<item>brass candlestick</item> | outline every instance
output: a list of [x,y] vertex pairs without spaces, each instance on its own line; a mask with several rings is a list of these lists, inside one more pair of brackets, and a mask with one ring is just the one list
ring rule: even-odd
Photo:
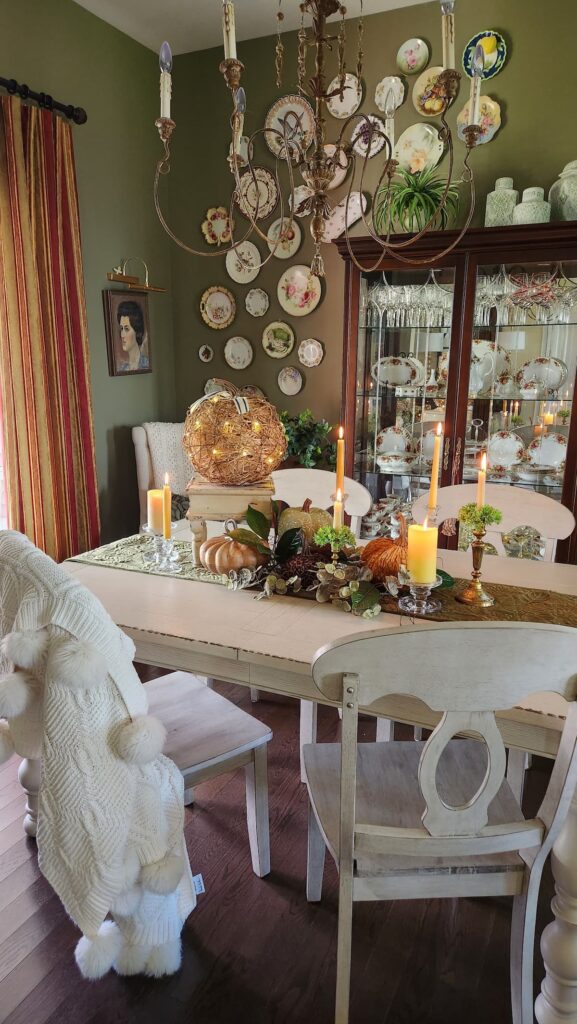
[[473,564],[473,570],[471,574],[472,580],[463,591],[456,596],[457,601],[473,606],[480,607],[491,607],[495,602],[494,598],[485,591],[481,583],[481,568],[484,550],[484,538],[486,531],[484,528],[472,531],[475,538],[471,543]]

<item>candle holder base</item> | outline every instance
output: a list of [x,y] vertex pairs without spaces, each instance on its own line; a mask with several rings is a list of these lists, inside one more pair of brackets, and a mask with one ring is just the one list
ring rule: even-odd
[[484,543],[485,529],[473,531],[475,539],[471,544],[473,563],[472,579],[463,591],[455,596],[456,601],[475,607],[489,607],[495,604],[495,599],[489,594],[484,589],[481,582],[481,568],[484,549]]
[[[149,550],[144,553],[143,557],[146,562],[155,566],[156,571],[171,574],[178,574],[182,572],[182,567],[180,564],[180,557],[173,538],[166,539],[160,534],[155,533],[148,525],[144,525],[142,530],[151,537],[151,545]],[[171,523],[173,530],[177,523]]]
[[399,609],[409,614],[418,616],[431,614],[437,611],[441,608],[441,603],[438,599],[428,600],[432,590],[441,585],[442,581],[441,577],[437,576],[434,581],[426,584],[417,583],[410,581],[409,586],[410,594],[400,598],[398,603]]

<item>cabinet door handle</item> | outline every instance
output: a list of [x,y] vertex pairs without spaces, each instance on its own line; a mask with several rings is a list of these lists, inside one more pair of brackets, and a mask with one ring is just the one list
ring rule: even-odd
[[448,469],[450,455],[451,443],[451,436],[446,436],[444,440],[443,455],[443,468],[446,472]]
[[455,452],[453,460],[452,471],[452,484],[455,484],[458,479],[460,471],[461,454],[462,444],[462,440],[460,436],[457,440]]

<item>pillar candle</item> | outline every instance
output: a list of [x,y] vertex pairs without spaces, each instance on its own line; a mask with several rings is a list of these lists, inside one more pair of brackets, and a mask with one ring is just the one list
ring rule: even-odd
[[336,460],[336,480],[335,491],[338,492],[344,493],[344,461],[345,453],[344,428],[340,425],[338,434]]
[[541,423],[536,423],[534,426],[534,432],[535,436],[540,436],[543,432],[543,427]]
[[163,489],[163,536],[165,540],[169,540],[171,537],[171,507],[172,495],[170,486],[168,480],[168,472],[165,475],[165,481]]
[[229,0],[223,0],[223,11],[222,16],[223,28],[224,50],[225,59],[236,59],[237,55],[236,46],[234,4]]
[[554,422],[554,414],[551,412],[545,412],[543,418],[543,423],[546,425],[552,425]]
[[337,487],[333,510],[333,528],[337,529],[343,526],[344,516],[344,504],[342,498],[342,490]]
[[428,505],[429,510],[435,509],[437,504],[438,480],[442,438],[442,423],[437,424],[437,431],[434,440],[434,446],[430,485]]
[[164,498],[162,489],[150,489],[147,493],[147,518],[148,526],[155,534],[163,534]]
[[486,480],[487,458],[486,453],[483,453],[481,460],[481,468],[479,469],[478,476],[477,494],[476,503],[477,507],[480,508],[485,504],[485,488]]
[[408,531],[407,568],[413,583],[428,584],[433,583],[436,577],[438,530],[435,526],[428,527],[426,518],[423,525],[413,524],[409,526]]

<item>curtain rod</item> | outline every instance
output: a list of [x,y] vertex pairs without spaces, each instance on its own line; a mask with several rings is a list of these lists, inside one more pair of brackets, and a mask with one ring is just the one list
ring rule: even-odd
[[33,92],[26,84],[20,84],[14,79],[6,79],[0,76],[0,86],[6,89],[9,94],[18,94],[21,99],[26,100],[31,100],[39,104],[40,107],[53,111],[57,111],[61,113],[78,125],[86,123],[87,119],[87,113],[82,107],[75,107],[71,104],[67,105],[54,100],[50,94]]

